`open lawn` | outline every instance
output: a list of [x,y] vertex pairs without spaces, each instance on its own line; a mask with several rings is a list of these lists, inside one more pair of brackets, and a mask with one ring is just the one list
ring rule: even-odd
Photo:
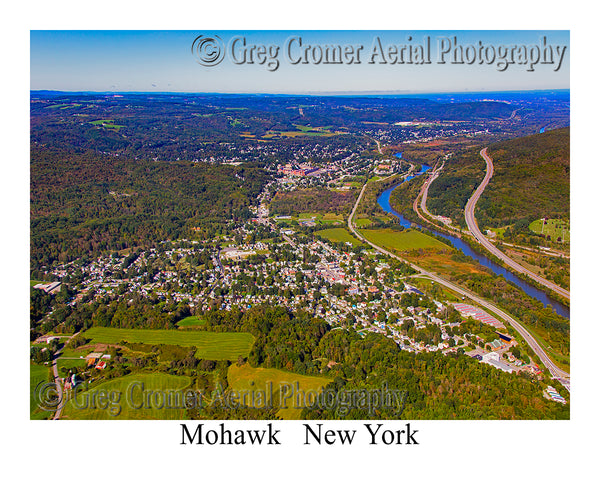
[[178,420],[185,419],[185,409],[182,402],[184,398],[181,393],[191,384],[190,377],[177,376],[161,373],[148,373],[146,374],[133,374],[100,383],[86,391],[82,389],[77,391],[77,396],[69,398],[62,412],[61,419],[84,420],[131,419],[139,420],[156,419]]
[[249,353],[255,338],[250,333],[226,332],[211,332],[191,330],[186,331],[180,330],[158,330],[122,329],[103,327],[94,327],[84,332],[85,337],[91,339],[91,343],[117,344],[121,341],[136,343],[176,345],[187,347],[193,346],[197,347],[196,357],[209,360],[237,360],[239,356],[246,357]]
[[556,219],[549,219],[545,222],[541,219],[537,219],[528,226],[533,232],[547,236],[550,235],[553,242],[570,243],[570,225],[568,221]]
[[360,230],[364,237],[370,241],[387,249],[395,250],[399,252],[421,249],[430,249],[437,250],[450,249],[451,247],[415,229],[406,230],[401,232],[389,229],[380,229],[376,230]]
[[47,412],[39,408],[38,394],[43,390],[39,389],[41,385],[48,383],[50,370],[47,366],[30,363],[30,420],[38,420],[50,418],[54,412]]
[[200,319],[200,317],[198,316],[189,316],[177,322],[177,325],[181,327],[192,326],[198,326],[202,325],[206,323],[204,319]]
[[356,246],[357,245],[362,245],[362,242],[361,242],[350,234],[345,228],[332,228],[314,232],[319,236],[327,239],[334,242],[349,242]]
[[[271,368],[254,368],[246,364],[240,367],[233,365],[229,366],[227,378],[230,390],[234,391],[239,394],[246,392],[270,392],[272,383],[273,405],[280,407],[278,414],[282,419],[289,420],[299,419],[303,406],[302,397],[312,398],[326,385],[331,382],[331,378],[308,376]],[[259,396],[255,393],[253,406],[260,407],[264,405]],[[249,393],[245,398],[241,397],[245,405],[253,404]],[[285,400],[286,395],[290,395],[289,399]]]
[[373,223],[370,219],[366,218],[358,218],[360,219],[356,219],[354,223],[359,227],[368,226],[372,224]]
[[57,364],[59,369],[59,374],[62,375],[61,368],[65,368],[70,369],[74,367],[77,368],[86,367],[86,360],[78,358],[62,358],[62,357],[57,360]]
[[44,281],[34,280],[30,280],[30,287],[32,287],[38,284],[46,283]]

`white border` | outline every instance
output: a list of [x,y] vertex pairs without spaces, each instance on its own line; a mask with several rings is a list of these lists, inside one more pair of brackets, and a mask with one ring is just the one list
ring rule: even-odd
[[[597,71],[598,46],[592,10],[578,11],[570,3],[550,1],[526,3],[521,1],[485,2],[336,2],[229,2],[225,5],[184,2],[130,2],[107,0],[85,4],[79,1],[59,2],[29,2],[18,7],[19,12],[6,15],[2,38],[6,53],[3,63],[4,111],[2,115],[4,187],[2,191],[4,262],[2,281],[4,312],[4,369],[2,411],[9,425],[3,431],[5,471],[47,475],[83,475],[88,478],[123,478],[130,474],[140,478],[220,475],[227,478],[242,477],[335,477],[367,478],[388,474],[398,477],[417,475],[427,478],[510,477],[523,478],[525,474],[558,478],[580,471],[593,473],[597,447],[595,437],[598,378],[594,375],[598,314],[596,286],[590,272],[598,272],[596,202],[597,159],[592,143],[597,137]],[[572,356],[573,385],[570,421],[470,422],[432,421],[410,422],[421,431],[422,446],[370,448],[361,442],[351,447],[316,447],[302,445],[302,423],[285,422],[282,434],[290,442],[282,447],[253,448],[180,446],[180,431],[177,422],[30,422],[28,416],[27,329],[28,290],[18,286],[27,285],[29,227],[28,222],[29,29],[249,29],[285,29],[571,29],[572,155],[572,281],[573,299]],[[361,428],[362,422],[335,422],[335,428]]]

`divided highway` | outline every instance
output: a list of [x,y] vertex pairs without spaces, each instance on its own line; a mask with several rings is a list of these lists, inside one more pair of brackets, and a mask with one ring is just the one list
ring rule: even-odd
[[493,162],[491,158],[487,153],[487,147],[479,152],[486,162],[486,175],[481,183],[467,203],[465,210],[465,219],[469,230],[472,234],[480,243],[485,248],[491,253],[510,267],[518,272],[523,274],[540,284],[543,285],[569,300],[570,300],[570,292],[548,280],[537,275],[527,269],[512,259],[502,252],[483,235],[478,226],[475,217],[474,212],[476,204],[489,182],[494,172]]

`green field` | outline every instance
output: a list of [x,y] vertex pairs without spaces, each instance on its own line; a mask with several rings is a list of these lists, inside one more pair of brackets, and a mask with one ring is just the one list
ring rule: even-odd
[[356,246],[357,245],[362,245],[362,242],[361,242],[350,234],[345,228],[332,228],[314,232],[319,236],[327,239],[334,242],[349,242]]
[[85,358],[62,358],[62,357],[57,360],[57,365],[59,369],[59,374],[62,367],[69,368],[69,369],[74,367],[77,368],[84,367],[86,366],[86,362]]
[[30,287],[32,287],[38,284],[45,283],[45,281],[34,280],[30,280]]
[[366,218],[360,218],[356,220],[355,221],[356,226],[361,227],[370,225],[373,223],[370,219]]
[[400,252],[421,249],[431,249],[438,250],[447,249],[451,247],[415,229],[406,230],[401,232],[388,229],[381,229],[379,230],[360,230],[366,239],[384,248],[396,250]]
[[183,376],[177,376],[161,373],[150,373],[128,375],[120,378],[101,383],[87,390],[78,390],[77,397],[67,400],[60,419],[83,420],[132,419],[137,420],[159,419],[174,420],[180,420],[185,418],[185,408],[181,408],[183,404],[176,401],[178,392],[186,389],[191,383],[190,378]]
[[538,234],[549,235],[551,236],[552,241],[557,242],[560,237],[560,243],[570,243],[570,225],[568,221],[557,219],[547,219],[545,226],[542,219],[537,219],[529,225],[529,229]]
[[100,126],[118,131],[122,128],[124,128],[124,125],[117,125],[113,124],[114,120],[110,119],[111,120],[98,120],[90,122],[89,123],[96,126]]
[[[294,392],[290,399],[285,401],[286,408],[280,408],[277,415],[286,420],[300,419],[303,404],[295,401],[310,392],[318,392],[332,380],[327,378],[302,375],[271,368],[254,368],[247,364],[240,367],[233,365],[229,366],[227,378],[229,389],[239,394],[250,391],[255,392],[259,391],[266,392],[271,391],[268,382],[272,382],[273,400],[273,405],[283,407],[283,403],[280,403],[280,388],[289,383],[293,386],[298,381],[298,387],[294,390],[287,390],[291,393]],[[255,396],[254,406],[261,407],[259,397]],[[248,395],[243,403],[247,405],[252,403]],[[300,397],[294,394],[300,392]]]
[[237,360],[239,356],[246,357],[249,353],[255,338],[250,333],[226,332],[211,332],[192,330],[187,331],[177,330],[158,330],[122,329],[103,327],[94,327],[84,332],[85,337],[91,339],[91,343],[117,344],[121,341],[126,341],[132,343],[143,343],[155,345],[164,344],[168,345],[193,346],[197,347],[196,357],[209,360]]
[[35,389],[40,385],[47,383],[49,380],[49,368],[43,365],[32,364],[30,366],[30,419],[35,420],[46,419],[52,417],[52,412],[47,412],[39,408],[39,404],[37,394],[40,391]]
[[177,325],[181,327],[192,326],[198,326],[202,325],[206,323],[205,319],[202,319],[198,316],[189,316],[185,318],[184,318],[177,323]]

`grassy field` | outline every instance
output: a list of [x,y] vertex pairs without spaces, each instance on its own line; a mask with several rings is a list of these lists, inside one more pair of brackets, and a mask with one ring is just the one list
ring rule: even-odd
[[[85,391],[78,391],[77,398],[72,398],[66,403],[60,419],[83,420],[132,419],[137,420],[159,419],[174,420],[180,420],[185,418],[185,409],[180,407],[182,402],[176,403],[176,392],[186,389],[191,383],[190,378],[183,376],[177,376],[161,373],[150,373],[128,375],[120,378],[101,383]],[[98,399],[103,395],[105,400],[103,404]],[[150,391],[157,393],[149,395]],[[167,403],[170,395],[171,401]]]
[[177,325],[181,327],[192,326],[198,326],[202,325],[206,323],[204,319],[200,319],[200,317],[198,316],[189,316],[177,322]]
[[[280,394],[280,388],[287,384],[292,384],[291,388],[295,388],[294,384],[298,381],[298,388],[288,391],[294,394],[285,402],[286,408],[280,408],[277,415],[286,420],[300,419],[302,408],[302,397],[309,392],[318,392],[332,380],[327,378],[302,375],[271,368],[254,368],[246,364],[240,367],[232,364],[229,368],[227,378],[230,389],[236,392],[255,391],[269,392],[270,388],[268,384],[272,382],[273,400],[273,405],[283,406],[279,399],[285,394]],[[258,407],[262,406],[256,396],[254,405]],[[295,394],[300,392],[300,398]],[[246,405],[251,402],[248,398]],[[312,394],[306,398],[313,398]]]
[[452,248],[443,243],[415,229],[400,232],[389,229],[381,229],[379,230],[360,230],[364,237],[370,241],[387,249],[395,250],[399,252],[421,249],[429,249],[440,250]]
[[236,360],[240,356],[247,356],[255,339],[250,333],[225,332],[221,333],[216,332],[196,331],[124,329],[101,327],[94,327],[84,332],[85,338],[90,338],[92,343],[117,344],[122,340],[133,343],[143,343],[156,345],[160,344],[186,346],[193,346],[197,347],[196,357],[211,360]]
[[38,420],[50,418],[53,412],[47,412],[39,408],[39,405],[36,388],[38,385],[47,383],[49,379],[49,368],[43,365],[31,364],[30,365],[30,420]]
[[60,358],[57,360],[57,364],[59,369],[59,374],[62,367],[69,368],[69,369],[74,367],[78,368],[87,366],[86,365],[86,361],[83,357],[83,359],[78,358],[74,359],[70,358],[63,359],[65,358]]
[[122,128],[124,128],[124,125],[117,125],[113,124],[114,120],[110,119],[111,120],[96,120],[89,123],[96,126],[100,126],[111,129],[115,129],[117,132]]
[[38,284],[45,283],[44,281],[34,280],[30,280],[30,287],[32,287]]
[[552,241],[557,242],[559,237],[562,243],[570,243],[570,225],[567,221],[556,219],[547,219],[545,226],[542,219],[537,219],[529,225],[530,230],[536,233],[551,236]]
[[362,242],[361,242],[350,234],[345,228],[332,228],[314,232],[319,236],[327,239],[334,242],[349,242],[355,245],[362,245]]
[[354,224],[355,223],[357,227],[369,226],[370,225],[373,223],[370,219],[366,218],[358,218],[360,219],[355,220]]

